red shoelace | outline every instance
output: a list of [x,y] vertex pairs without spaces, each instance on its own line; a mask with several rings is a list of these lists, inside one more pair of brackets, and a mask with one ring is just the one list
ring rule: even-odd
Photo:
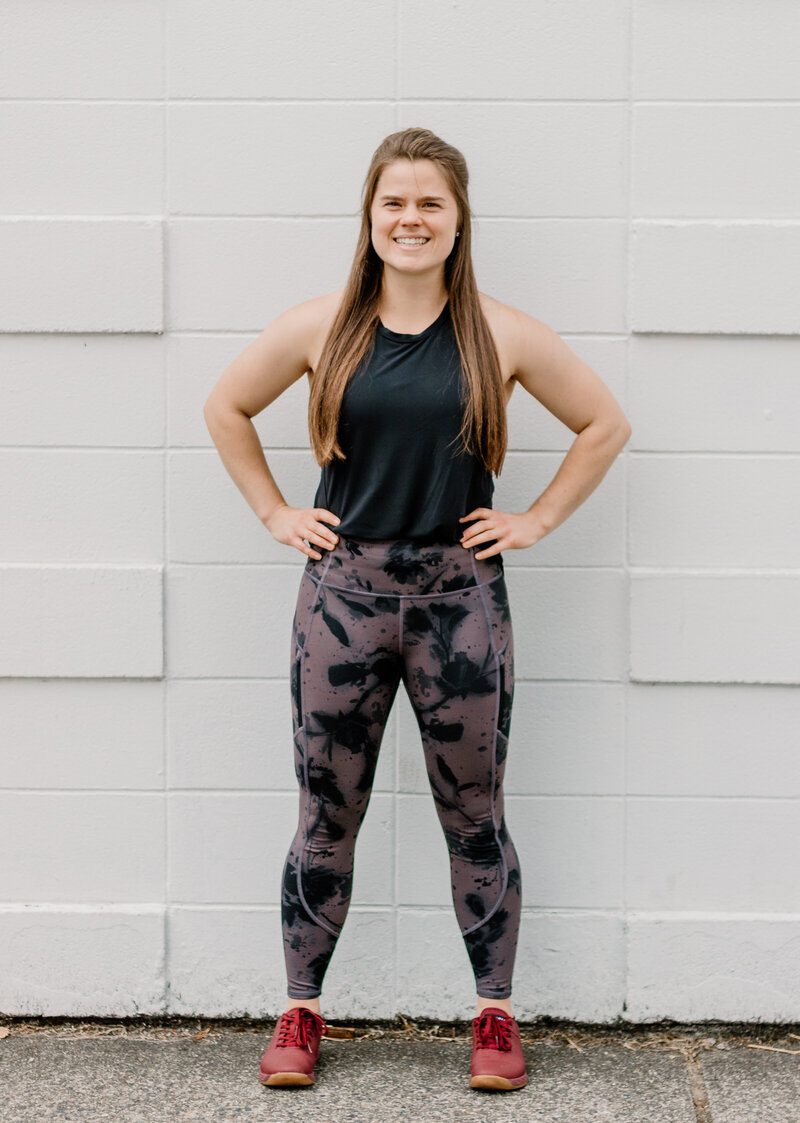
[[304,1007],[295,1007],[281,1015],[277,1043],[277,1047],[290,1047],[297,1046],[310,1048],[310,1035],[314,1034],[325,1035],[327,1031],[327,1026],[323,1019],[313,1011]]
[[493,1013],[484,1013],[477,1019],[476,1034],[477,1043],[479,1047],[488,1048],[505,1051],[511,1049],[512,1045],[510,1030],[507,1020]]

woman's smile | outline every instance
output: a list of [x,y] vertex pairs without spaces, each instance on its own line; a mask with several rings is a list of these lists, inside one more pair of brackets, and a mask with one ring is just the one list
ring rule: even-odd
[[394,238],[395,243],[403,248],[415,249],[424,246],[430,239],[427,237],[413,236],[400,236]]

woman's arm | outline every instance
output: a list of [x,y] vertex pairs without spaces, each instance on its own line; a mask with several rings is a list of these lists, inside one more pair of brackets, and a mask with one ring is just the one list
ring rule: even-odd
[[206,400],[203,412],[207,427],[226,469],[255,514],[277,540],[293,546],[309,556],[318,556],[302,539],[332,548],[337,537],[318,520],[322,516],[329,522],[339,520],[331,512],[321,509],[291,508],[286,502],[267,464],[257,432],[251,420],[311,368],[317,360],[332,313],[338,302],[339,294],[334,293],[297,306],[279,316],[226,368]]
[[563,523],[595,490],[630,437],[631,426],[621,407],[599,375],[573,352],[555,331],[529,316],[515,310],[514,378],[576,435],[555,476],[527,512],[548,533]]
[[520,384],[576,435],[554,478],[527,511],[518,514],[494,513],[489,509],[477,508],[461,521],[478,520],[466,530],[462,542],[467,547],[497,539],[495,546],[475,556],[488,557],[505,549],[531,545],[562,524],[594,491],[631,435],[631,426],[621,407],[598,374],[574,353],[555,331],[527,314],[494,301],[486,309],[502,362]]

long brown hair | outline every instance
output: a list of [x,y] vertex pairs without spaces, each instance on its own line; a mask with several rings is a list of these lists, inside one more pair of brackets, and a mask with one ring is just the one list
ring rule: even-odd
[[379,317],[378,306],[384,264],[372,245],[370,212],[379,179],[386,166],[400,159],[433,161],[443,173],[457,202],[459,236],[445,263],[445,283],[462,369],[462,392],[465,402],[460,438],[463,452],[476,455],[490,471],[499,476],[507,446],[505,399],[498,353],[480,303],[471,257],[471,214],[468,196],[468,168],[461,152],[424,128],[409,128],[386,137],[374,153],[363,187],[361,225],[356,251],[341,303],[327,336],[311,385],[308,416],[311,447],[320,466],[336,458],[346,459],[337,439],[339,416],[347,382],[372,347]]

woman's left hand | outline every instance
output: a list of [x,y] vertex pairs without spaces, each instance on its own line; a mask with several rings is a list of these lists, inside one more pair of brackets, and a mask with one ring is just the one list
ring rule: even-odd
[[532,545],[548,533],[547,529],[541,522],[535,512],[511,513],[496,509],[479,507],[458,520],[463,523],[472,521],[472,525],[465,528],[460,543],[467,549],[492,541],[491,546],[478,552],[474,555],[476,559],[487,558],[500,553],[505,549],[525,548]]

